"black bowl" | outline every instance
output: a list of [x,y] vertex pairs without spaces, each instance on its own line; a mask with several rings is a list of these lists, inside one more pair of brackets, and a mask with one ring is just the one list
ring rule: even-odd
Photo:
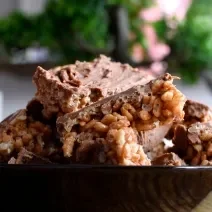
[[[32,165],[2,165],[0,168],[1,192],[2,193],[1,202],[5,202],[9,197],[13,203],[9,206],[10,211],[57,211],[64,212],[72,211],[113,212],[126,212],[157,211],[191,211],[212,189],[212,167],[119,167],[113,166],[63,165],[60,166],[56,165]],[[8,204],[5,208],[1,208],[1,211],[8,211]],[[23,205],[30,205],[34,207],[23,207]]]
[[7,204],[1,204],[0,211],[48,211],[69,212],[73,211],[100,212],[139,212],[146,211],[150,212],[167,211],[190,211],[203,200],[212,189],[212,167],[140,167],[104,166],[74,165],[0,165],[1,198],[1,202],[6,202],[10,199],[12,203],[8,206]]

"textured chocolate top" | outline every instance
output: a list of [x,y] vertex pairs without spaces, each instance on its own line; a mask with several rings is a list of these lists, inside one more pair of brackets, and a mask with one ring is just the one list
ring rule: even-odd
[[38,67],[33,78],[33,80],[37,87],[36,98],[43,104],[44,108],[43,113],[46,118],[51,118],[53,114],[62,113],[66,113],[78,111],[78,110],[104,98],[128,89],[134,85],[144,84],[150,81],[154,77],[148,73],[135,68],[135,69],[126,64],[123,64],[111,61],[108,57],[102,55],[91,62],[81,62],[77,61],[75,64],[58,67],[48,70]]
[[212,120],[212,109],[207,106],[201,103],[190,100],[187,100],[184,107],[185,115],[184,119],[186,122],[193,121],[205,122],[206,121]]
[[39,90],[39,80],[44,77],[44,78],[49,79],[50,83],[46,85],[45,89],[51,89],[50,86],[53,86],[53,84],[58,84],[59,87],[63,87],[63,89],[67,91],[67,94],[83,94],[85,95],[93,89],[97,89],[101,92],[102,96],[112,95],[121,91],[126,90],[131,87],[135,85],[147,83],[148,79],[150,81],[153,77],[145,72],[133,68],[126,64],[116,63],[118,62],[112,62],[110,58],[100,55],[100,57],[96,59],[91,62],[81,62],[77,61],[75,64],[58,67],[51,69],[47,71],[40,67],[38,67],[36,72],[33,78],[34,82],[38,85]]

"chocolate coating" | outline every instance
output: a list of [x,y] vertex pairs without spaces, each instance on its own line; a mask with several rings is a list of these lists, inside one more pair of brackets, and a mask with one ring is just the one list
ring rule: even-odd
[[100,57],[90,62],[80,62],[78,61],[74,64],[58,67],[48,70],[38,67],[34,75],[33,80],[37,87],[36,97],[44,106],[44,115],[51,117],[51,115],[60,111],[64,113],[76,111],[101,99],[118,93],[128,89],[133,86],[149,82],[154,77],[149,74],[136,68],[133,68],[128,65],[115,62],[112,62],[110,58],[100,55]]

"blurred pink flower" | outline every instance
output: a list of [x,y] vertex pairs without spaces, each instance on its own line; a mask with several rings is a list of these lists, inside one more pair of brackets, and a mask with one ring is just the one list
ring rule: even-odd
[[[155,61],[158,63],[153,63],[152,68],[151,66],[152,72],[155,72],[160,73],[161,70],[164,70],[158,62],[162,60],[170,53],[170,47],[159,40],[156,33],[154,29],[151,25],[150,22],[155,22],[160,20],[164,17],[168,19],[169,21],[171,17],[175,17],[180,21],[185,18],[186,13],[190,6],[192,2],[192,0],[154,0],[157,4],[157,6],[140,11],[139,16],[142,20],[146,21],[146,24],[141,26],[141,32],[142,34],[143,32],[147,42],[147,54],[150,58],[150,60]],[[140,44],[136,44],[133,48],[132,54],[135,61],[140,61],[144,59],[144,55],[145,53],[143,48]]]
[[134,61],[139,62],[143,60],[144,58],[144,51],[140,43],[137,43],[133,45],[132,50],[132,56]]
[[151,25],[147,24],[143,26],[142,26],[141,30],[143,31],[144,35],[147,40],[147,45],[150,46],[151,46],[157,42],[157,37],[156,33],[154,29]]
[[139,67],[137,68],[141,71],[149,72],[147,73],[155,77],[159,76],[165,73],[165,72],[167,68],[167,64],[165,64],[162,62],[153,62],[151,66],[147,68],[148,67]]
[[152,59],[154,61],[159,61],[163,59],[165,57],[170,53],[170,49],[169,46],[160,42],[159,41],[157,37],[156,33],[154,29],[151,25],[147,25],[143,27],[143,32],[147,40],[148,49],[148,54],[151,60]]
[[167,64],[166,64],[162,62],[156,62],[152,63],[150,67],[151,73],[155,74],[156,75],[161,75],[165,72],[167,68]]
[[175,16],[179,21],[183,20],[186,14],[186,13],[192,2],[192,0],[156,0],[157,5],[167,18],[169,18]]
[[159,61],[164,59],[164,57],[166,57],[170,52],[170,47],[168,45],[161,43],[156,43],[156,44],[149,47],[148,50],[148,54],[150,58],[154,61]]
[[148,22],[153,22],[158,21],[162,19],[162,12],[160,8],[158,7],[151,7],[153,8],[148,8],[140,11],[139,17],[143,20],[147,21]]

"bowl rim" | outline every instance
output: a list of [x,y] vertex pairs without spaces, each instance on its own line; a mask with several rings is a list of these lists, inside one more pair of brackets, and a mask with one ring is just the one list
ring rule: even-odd
[[3,169],[24,169],[37,170],[35,169],[44,170],[93,170],[120,170],[125,171],[129,169],[138,170],[151,170],[151,169],[155,170],[168,171],[173,170],[171,171],[184,170],[194,170],[192,171],[199,170],[208,170],[212,172],[212,166],[161,166],[163,165],[157,166],[133,166],[113,165],[99,165],[79,164],[1,164],[0,162],[0,170]]

